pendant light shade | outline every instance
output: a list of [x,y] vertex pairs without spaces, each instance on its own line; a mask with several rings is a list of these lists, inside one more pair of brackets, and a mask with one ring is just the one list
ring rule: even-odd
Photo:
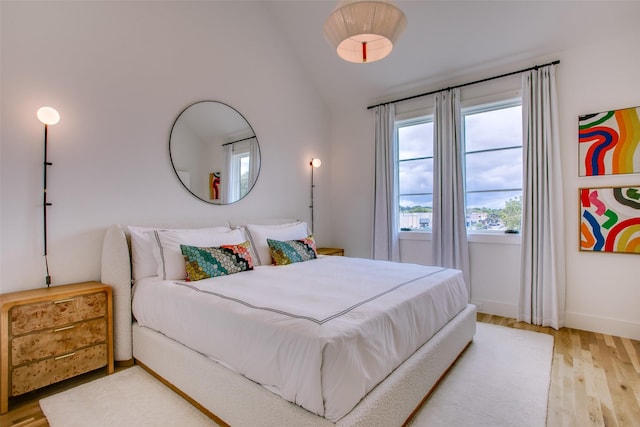
[[387,56],[392,50],[395,43],[406,27],[406,18],[403,12],[389,1],[377,0],[352,0],[342,2],[338,6],[326,20],[323,29],[325,37],[336,50],[338,56],[347,61],[357,63],[364,63],[377,61]]

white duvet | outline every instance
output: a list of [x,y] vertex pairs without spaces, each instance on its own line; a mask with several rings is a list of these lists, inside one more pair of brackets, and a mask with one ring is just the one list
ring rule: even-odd
[[133,292],[133,314],[140,325],[154,329],[219,362],[283,397],[331,421],[337,421],[345,415],[374,387],[466,306],[468,298],[461,271],[443,268],[341,257],[321,257],[315,260],[283,266],[259,266],[251,271],[194,282],[178,282],[147,278],[137,282]]

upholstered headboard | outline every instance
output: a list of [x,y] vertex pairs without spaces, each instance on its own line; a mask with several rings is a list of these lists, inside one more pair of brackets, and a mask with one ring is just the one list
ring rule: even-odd
[[101,282],[111,286],[113,294],[114,344],[114,359],[121,362],[132,360],[132,331],[131,326],[132,322],[131,305],[131,266],[129,245],[123,228],[118,225],[113,225],[108,228],[103,241],[101,269]]

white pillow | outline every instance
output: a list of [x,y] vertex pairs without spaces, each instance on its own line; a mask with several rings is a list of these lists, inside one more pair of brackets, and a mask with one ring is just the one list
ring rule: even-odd
[[158,266],[153,253],[153,248],[155,239],[154,232],[157,228],[147,227],[141,227],[129,226],[128,229],[131,239],[132,265],[132,275],[134,281],[140,279],[157,275]]
[[230,228],[246,227],[247,224],[262,225],[280,225],[296,223],[301,221],[297,218],[261,218],[259,219],[237,218],[229,219],[227,221]]
[[307,225],[305,222],[298,221],[293,223],[274,225],[246,224],[246,226],[251,242],[256,254],[257,258],[253,263],[261,265],[272,265],[272,259],[267,241],[269,239],[283,241],[301,239],[308,237],[309,233]]
[[157,275],[164,280],[182,280],[186,279],[185,261],[179,245],[185,245],[203,247],[218,247],[224,245],[234,245],[242,243],[247,240],[242,230],[238,229],[231,230],[227,227],[215,227],[217,228],[178,230],[156,230],[155,237],[154,255],[158,265],[157,270]]

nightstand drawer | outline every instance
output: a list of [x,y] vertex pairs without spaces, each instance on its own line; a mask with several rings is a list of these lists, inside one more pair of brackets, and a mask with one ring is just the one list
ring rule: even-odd
[[12,370],[11,381],[11,396],[17,396],[36,389],[94,370],[107,365],[108,361],[108,349],[106,343],[79,350],[53,358],[46,359],[16,368]]
[[12,308],[9,315],[11,324],[11,335],[15,336],[44,329],[54,328],[89,319],[105,316],[107,309],[107,296],[105,292],[93,293],[95,294],[80,295],[62,299],[24,305],[19,305]]
[[59,327],[52,330],[48,330],[20,336],[15,338],[11,341],[11,363],[13,367],[37,360],[69,353],[77,349],[90,346],[95,344],[107,342],[107,323],[105,317],[92,320]]

